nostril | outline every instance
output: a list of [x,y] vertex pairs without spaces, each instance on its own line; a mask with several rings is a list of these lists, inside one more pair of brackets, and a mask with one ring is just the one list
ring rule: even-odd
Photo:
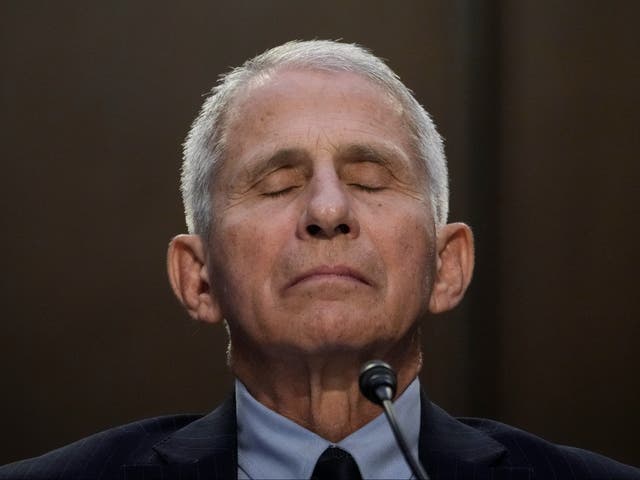
[[310,235],[315,236],[319,233],[320,233],[321,229],[318,225],[312,224],[310,226],[309,224],[306,228],[307,231]]
[[[322,227],[316,224],[311,224],[306,226],[306,230],[309,235],[313,237],[317,237],[320,236],[330,238],[334,235],[326,235]],[[346,234],[350,233],[351,229],[347,224],[340,224],[333,229],[334,234]]]

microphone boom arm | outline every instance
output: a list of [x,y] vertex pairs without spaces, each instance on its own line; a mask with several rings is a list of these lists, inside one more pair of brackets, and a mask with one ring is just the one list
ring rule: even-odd
[[391,400],[384,400],[382,403],[383,408],[396,440],[401,450],[406,461],[416,476],[418,480],[430,480],[426,472],[423,468],[420,462],[416,461],[409,448],[397,422],[394,413]]
[[395,395],[397,384],[397,378],[395,372],[390,365],[380,360],[371,360],[362,367],[359,378],[359,383],[360,389],[363,395],[372,402],[383,407],[387,419],[390,425],[398,445],[407,463],[418,480],[429,480],[429,477],[419,461],[412,455],[405,438],[395,417],[392,400]]

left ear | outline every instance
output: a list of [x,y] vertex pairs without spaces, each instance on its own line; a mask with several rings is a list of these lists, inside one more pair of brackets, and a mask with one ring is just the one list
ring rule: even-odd
[[434,313],[440,313],[454,308],[462,299],[471,279],[474,265],[474,255],[473,236],[471,230],[465,223],[452,223],[441,227],[437,233],[437,253],[436,272],[432,291],[429,302],[429,312]]

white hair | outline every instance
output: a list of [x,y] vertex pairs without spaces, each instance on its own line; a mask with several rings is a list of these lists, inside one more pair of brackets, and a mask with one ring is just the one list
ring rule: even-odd
[[184,146],[181,185],[186,221],[189,232],[208,238],[212,217],[211,186],[215,173],[225,156],[225,129],[230,107],[237,95],[254,79],[278,69],[289,68],[356,73],[381,87],[401,104],[410,134],[415,155],[426,171],[431,208],[436,226],[440,227],[446,223],[448,212],[448,177],[442,139],[429,115],[399,78],[383,61],[361,46],[325,40],[293,41],[271,49],[223,75],[204,103],[188,134]]

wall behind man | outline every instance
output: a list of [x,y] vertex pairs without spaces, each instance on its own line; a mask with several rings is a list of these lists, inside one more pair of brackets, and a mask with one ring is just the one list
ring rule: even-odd
[[640,59],[636,52],[639,41],[637,27],[631,19],[640,14],[640,3],[614,2],[605,7],[597,2],[505,2],[504,15],[504,64],[502,98],[501,186],[500,229],[500,329],[501,333],[499,389],[501,416],[534,431],[537,425],[544,425],[544,434],[566,444],[579,437],[583,444],[640,464],[640,443],[630,434],[640,428],[640,394],[638,369],[640,345],[640,298],[637,293],[639,260],[638,241],[640,213],[640,135]]
[[430,110],[447,141],[453,190],[452,220],[467,220],[476,232],[479,256],[476,280],[459,311],[427,320],[424,325],[425,366],[422,378],[434,400],[458,415],[487,415],[519,425],[554,441],[576,444],[638,465],[640,453],[632,435],[639,425],[640,384],[631,371],[638,360],[640,306],[634,291],[634,273],[640,264],[633,240],[638,233],[637,180],[638,66],[632,20],[640,12],[633,6],[546,2],[407,1],[393,7],[390,2],[327,1],[311,6],[289,1],[150,2],[95,2],[3,2],[0,6],[0,50],[4,64],[0,84],[4,185],[1,195],[3,229],[1,354],[4,427],[0,463],[35,455],[101,429],[143,417],[177,412],[210,410],[228,391],[231,379],[224,366],[226,338],[223,329],[197,325],[176,305],[164,276],[164,252],[171,236],[184,230],[177,185],[181,141],[203,98],[218,74],[269,47],[294,38],[340,38],[366,45],[388,61]]

